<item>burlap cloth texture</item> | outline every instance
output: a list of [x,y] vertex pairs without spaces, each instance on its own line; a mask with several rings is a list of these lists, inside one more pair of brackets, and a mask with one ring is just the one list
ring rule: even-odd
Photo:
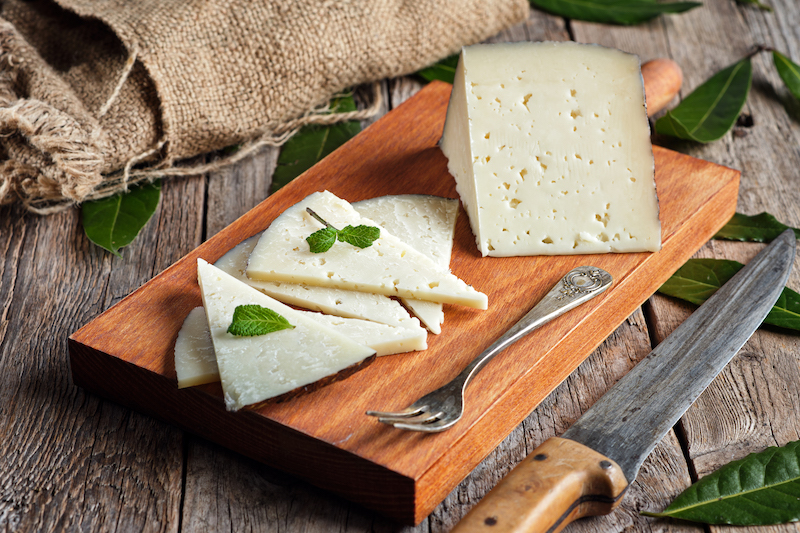
[[7,0],[0,7],[0,205],[19,202],[32,211],[45,212],[122,191],[132,182],[158,175],[180,174],[175,161],[238,144],[279,144],[300,125],[325,118],[317,109],[336,93],[356,85],[413,72],[457,51],[461,45],[478,42],[523,19],[529,10],[525,0]]

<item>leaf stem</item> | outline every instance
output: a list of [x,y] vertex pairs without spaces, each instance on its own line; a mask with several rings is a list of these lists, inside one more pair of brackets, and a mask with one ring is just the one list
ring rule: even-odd
[[761,44],[758,44],[744,59],[751,58],[758,54],[762,52],[773,52],[775,49],[772,47]]
[[322,218],[314,211],[311,208],[307,207],[306,210],[311,216],[324,225],[329,228],[331,228],[337,231],[339,231],[338,229],[334,227]]

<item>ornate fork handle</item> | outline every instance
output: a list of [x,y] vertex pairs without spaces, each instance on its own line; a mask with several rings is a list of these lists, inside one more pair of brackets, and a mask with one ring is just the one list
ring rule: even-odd
[[473,377],[493,358],[508,346],[547,322],[601,293],[612,284],[612,276],[600,268],[584,266],[570,271],[552,288],[538,304],[475,359],[452,381],[420,398],[409,406],[397,412],[367,411],[367,415],[377,417],[379,421],[401,429],[431,433],[445,430],[453,426],[464,414],[464,391]]
[[570,271],[525,315],[490,346],[466,366],[463,371],[444,387],[464,391],[472,379],[485,365],[506,348],[532,331],[599,294],[606,290],[612,283],[612,276],[607,272],[599,268],[590,266],[582,266]]

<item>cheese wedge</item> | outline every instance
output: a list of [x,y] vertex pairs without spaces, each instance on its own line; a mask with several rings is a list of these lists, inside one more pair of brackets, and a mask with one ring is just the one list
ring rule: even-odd
[[409,329],[419,332],[424,330],[417,319],[410,316],[407,310],[398,302],[386,296],[355,291],[282,282],[272,282],[249,279],[246,275],[247,261],[260,236],[258,235],[244,241],[229,251],[215,263],[217,267],[239,280],[284,303],[332,315],[349,318],[356,318]]
[[[179,388],[195,386],[219,381],[220,377],[210,331],[203,306],[191,311],[179,332],[175,348],[175,364]],[[391,326],[366,320],[337,317],[308,311],[300,311],[305,316],[325,326],[330,327],[354,341],[375,350],[377,356],[391,355],[427,349],[427,333],[423,328],[411,329]]]
[[190,387],[204,384],[219,381],[219,375],[212,341],[205,313],[203,307],[197,307],[190,312],[179,331],[174,350],[174,358],[178,384],[178,388]]
[[[353,207],[361,216],[374,221],[399,239],[412,245],[415,249],[431,258],[439,267],[445,269],[449,268],[458,209],[458,200],[426,195],[395,195],[374,198],[353,203]],[[439,303],[403,298],[402,302],[434,334],[441,334],[441,326],[444,320],[443,304]]]
[[571,42],[531,43],[527,42],[469,46],[462,49],[440,145],[466,210],[481,254],[492,256],[540,255],[659,251],[661,240],[654,176],[654,164],[638,57],[617,50]]
[[441,269],[429,258],[382,229],[381,236],[371,246],[362,249],[339,241],[327,252],[314,254],[309,249],[306,237],[323,227],[305,211],[308,206],[335,227],[342,229],[348,225],[357,226],[362,224],[376,226],[375,222],[361,217],[349,203],[326,191],[315,193],[286,210],[264,232],[249,259],[246,275],[253,279],[294,282],[446,303],[458,304],[483,309],[488,308],[488,298],[446,270]]
[[[280,395],[338,373],[347,368],[361,363],[376,351],[356,343],[333,329],[322,325],[297,311],[244,284],[201,259],[198,259],[198,278],[220,375],[226,408],[231,411]],[[254,304],[271,309],[284,317],[295,327],[263,335],[250,337],[237,337],[227,332],[236,306]]]

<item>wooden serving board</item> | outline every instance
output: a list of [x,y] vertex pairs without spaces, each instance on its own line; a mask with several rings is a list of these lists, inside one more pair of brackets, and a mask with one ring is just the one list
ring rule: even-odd
[[[350,202],[387,194],[418,193],[457,197],[445,158],[437,147],[451,86],[434,82],[324,160],[70,337],[69,348],[73,380],[78,386],[157,417],[404,522],[419,523],[446,495],[622,322],[733,215],[737,199],[739,172],[654,146],[664,248],[658,253],[616,254],[549,257],[480,258],[463,209],[458,218],[451,271],[489,296],[488,312],[448,305],[442,335],[429,335],[428,351],[384,357],[350,378],[286,402],[230,414],[224,409],[219,384],[177,390],[172,348],[185,316],[202,301],[196,279],[196,258],[214,261],[242,240],[261,231],[286,208],[314,191],[327,189]],[[609,291],[541,328],[496,357],[467,390],[465,419],[446,432],[428,435],[395,430],[364,415],[367,409],[394,410],[450,380],[466,364],[532,307],[561,276],[579,265],[593,265],[609,271],[616,281]]]

